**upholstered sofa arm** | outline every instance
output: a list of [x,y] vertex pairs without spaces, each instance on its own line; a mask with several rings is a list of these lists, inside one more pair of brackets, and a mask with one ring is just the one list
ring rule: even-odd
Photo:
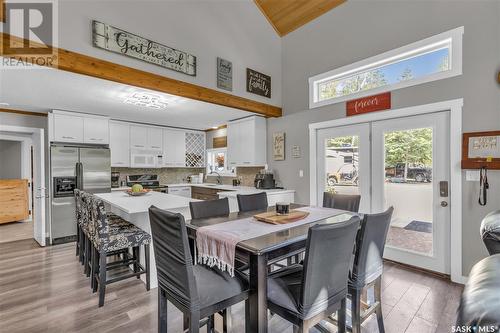
[[457,326],[477,328],[471,332],[499,332],[500,324],[500,254],[496,254],[483,259],[472,268],[469,278],[461,297],[460,305],[458,311]]
[[480,230],[483,241],[490,255],[493,254],[500,253],[500,209],[487,215],[482,221]]

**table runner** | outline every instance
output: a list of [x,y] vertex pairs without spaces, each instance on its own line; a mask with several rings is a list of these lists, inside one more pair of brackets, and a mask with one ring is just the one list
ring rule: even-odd
[[347,211],[335,209],[319,207],[302,207],[297,209],[298,210],[309,212],[307,217],[299,221],[281,225],[274,225],[258,221],[252,217],[236,220],[198,228],[196,234],[196,242],[198,253],[197,262],[203,264],[213,267],[215,266],[222,271],[226,271],[232,276],[234,276],[234,266],[236,246],[238,242],[250,239],[279,231],[314,222],[345,213]]

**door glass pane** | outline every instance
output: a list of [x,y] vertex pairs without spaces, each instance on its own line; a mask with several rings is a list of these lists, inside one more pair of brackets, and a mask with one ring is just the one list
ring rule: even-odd
[[387,240],[387,245],[428,255],[432,255],[433,247],[433,193],[432,180],[433,132],[432,128],[418,128],[418,129],[384,132],[385,164],[385,178],[384,187],[385,209],[394,205],[394,211]]
[[325,141],[325,164],[326,180],[325,191],[343,194],[359,194],[358,178],[359,170],[359,136],[344,136],[340,137],[330,138]]

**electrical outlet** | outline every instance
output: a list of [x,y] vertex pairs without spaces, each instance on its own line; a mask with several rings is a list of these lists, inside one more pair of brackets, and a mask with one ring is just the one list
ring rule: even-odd
[[466,181],[479,181],[480,179],[480,174],[479,170],[466,170]]

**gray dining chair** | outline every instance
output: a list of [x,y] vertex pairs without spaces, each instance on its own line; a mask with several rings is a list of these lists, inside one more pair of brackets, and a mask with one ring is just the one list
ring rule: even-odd
[[229,203],[228,198],[222,198],[224,199],[208,200],[207,201],[189,202],[191,218],[195,219],[200,218],[208,218],[221,216],[225,216],[229,215]]
[[156,261],[158,284],[158,332],[162,333],[167,332],[167,299],[184,314],[184,331],[188,330],[189,333],[198,333],[200,326],[207,325],[207,333],[214,333],[214,314],[222,312],[224,321],[224,332],[227,332],[230,321],[230,314],[226,309],[244,300],[247,307],[248,293],[248,284],[245,278],[235,272],[236,276],[232,277],[226,272],[210,268],[205,265],[193,265],[188,241],[188,237],[184,218],[182,214],[170,212],[152,206],[148,209],[153,240],[153,245]]
[[361,196],[359,195],[349,195],[333,193],[328,192],[324,192],[323,199],[323,207],[330,208],[345,210],[357,213],[359,211],[359,207]]
[[[356,238],[356,248],[353,266],[349,276],[349,294],[351,299],[352,333],[361,333],[361,323],[373,313],[376,313],[379,330],[380,333],[385,332],[382,313],[381,300],[381,278],[383,271],[383,254],[387,236],[394,208],[392,206],[384,212],[377,214],[365,214],[361,222],[361,226]],[[374,287],[374,303],[361,314],[361,296],[363,289]]]
[[348,276],[356,235],[361,220],[356,216],[343,223],[321,224],[315,225],[309,229],[307,238],[304,265],[296,264],[275,272],[268,277],[268,307],[272,313],[276,314],[290,322],[294,325],[294,333],[305,332],[336,311],[338,315],[338,332],[345,332],[346,302],[348,283]]
[[266,192],[259,192],[261,193],[251,194],[247,195],[237,194],[237,200],[240,213],[241,212],[253,211],[258,210],[264,210],[268,208],[268,203],[267,196]]

